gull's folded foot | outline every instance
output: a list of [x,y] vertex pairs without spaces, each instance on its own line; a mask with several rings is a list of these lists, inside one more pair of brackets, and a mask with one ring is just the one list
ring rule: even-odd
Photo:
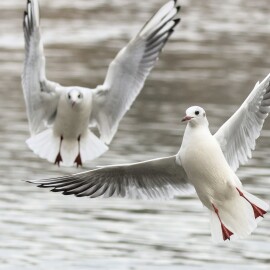
[[226,241],[227,239],[230,240],[230,238],[233,234],[233,232],[232,232],[221,222],[222,233],[223,235],[223,240]]
[[76,162],[77,168],[80,166],[82,166],[82,162],[81,158],[80,153],[79,153],[74,162],[75,164]]
[[60,162],[62,162],[63,161],[61,156],[60,152],[59,152],[55,160],[55,163],[53,164],[60,166]]
[[255,219],[259,217],[264,217],[264,216],[267,212],[251,202],[249,199],[247,199],[243,193],[244,192],[242,192],[237,188],[236,188],[239,193],[239,195],[246,199],[251,205],[252,206],[255,218]]
[[62,157],[60,153],[63,139],[63,137],[61,134],[60,140],[59,151],[57,156],[55,160],[55,163],[54,164],[59,166],[60,168],[60,162],[64,161],[62,159]]
[[229,240],[230,240],[230,238],[233,234],[233,232],[232,232],[223,224],[219,215],[218,209],[216,208],[214,204],[211,205],[213,206],[215,213],[216,213],[221,224],[221,226],[223,238],[224,241]]
[[80,152],[80,145],[81,135],[79,135],[77,139],[78,143],[78,147],[79,151],[78,155],[75,160],[74,163],[76,163],[78,169],[79,166],[82,166],[82,162]]

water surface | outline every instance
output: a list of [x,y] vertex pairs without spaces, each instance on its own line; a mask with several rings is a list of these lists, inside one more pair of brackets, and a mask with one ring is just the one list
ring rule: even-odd
[[[234,269],[269,269],[270,257],[270,219],[268,215],[253,235],[246,240],[216,245],[211,242],[208,214],[195,195],[179,197],[169,202],[131,201],[121,199],[99,200],[61,196],[25,183],[20,179],[37,179],[77,172],[76,168],[58,168],[38,158],[26,147],[25,142],[29,135],[20,80],[24,55],[22,28],[22,15],[25,4],[23,0],[0,1],[0,71],[1,85],[0,112],[2,116],[0,124],[0,192],[0,264],[2,269],[166,269],[228,269],[234,265]],[[258,80],[262,80],[270,71],[269,48],[270,41],[269,4],[268,0],[207,0],[184,0],[181,15],[182,21],[167,45],[158,63],[148,79],[141,94],[123,120],[108,152],[98,160],[87,165],[79,171],[99,165],[133,162],[174,154],[179,150],[184,128],[180,121],[187,107],[197,104],[205,108],[213,132],[238,108]],[[163,0],[142,1],[120,0],[108,1],[86,0],[66,1],[41,0],[42,32],[47,60],[47,77],[64,85],[78,85],[92,87],[102,83],[109,63],[116,54],[164,2]],[[270,122],[268,118],[251,161],[237,172],[247,190],[266,200],[270,200],[269,158],[270,146]]]

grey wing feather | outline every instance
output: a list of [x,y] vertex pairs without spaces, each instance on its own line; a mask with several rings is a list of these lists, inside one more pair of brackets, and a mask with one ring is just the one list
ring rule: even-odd
[[22,77],[22,85],[26,106],[31,135],[38,133],[44,129],[46,124],[52,119],[55,114],[57,107],[59,95],[56,90],[59,85],[46,79],[45,70],[45,57],[43,51],[43,44],[40,37],[39,14],[38,0],[28,0],[26,10],[24,13],[23,24],[25,43],[25,56],[24,67]]
[[246,164],[248,160],[252,156],[252,152],[255,148],[256,140],[260,135],[264,122],[270,111],[270,73],[260,84],[258,81],[253,90],[238,110],[233,115],[230,119],[228,119],[214,135],[221,147],[227,161],[233,170],[236,171],[240,165]]
[[187,181],[187,177],[182,167],[176,161],[176,156],[171,156],[171,157],[156,159],[148,161],[126,165],[108,166],[77,174],[51,179],[32,181],[27,181],[29,182],[38,185],[38,187],[51,188],[53,192],[61,192],[65,195],[70,195],[72,194],[78,197],[86,196],[91,198],[100,197],[124,197],[134,199],[166,199],[171,198],[178,194],[193,190],[191,185]]
[[173,31],[176,25],[179,23],[180,19],[175,17],[181,8],[176,1],[171,1],[166,4],[149,20],[136,37],[129,42],[129,44],[120,51],[109,67],[105,81],[103,85],[97,87],[94,93],[94,98],[92,115],[90,120],[97,125],[101,134],[101,138],[105,143],[110,143],[118,127],[119,122],[130,107],[137,96],[140,92],[144,84],[146,78],[150,72],[158,58],[160,53]]

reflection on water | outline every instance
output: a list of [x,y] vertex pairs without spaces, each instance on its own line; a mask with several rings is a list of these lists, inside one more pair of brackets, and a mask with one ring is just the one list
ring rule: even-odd
[[[267,269],[270,262],[270,219],[269,214],[253,235],[244,241],[215,245],[211,242],[208,215],[195,196],[187,196],[164,202],[127,201],[122,199],[106,200],[91,200],[60,196],[24,183],[21,179],[35,179],[77,172],[75,168],[58,168],[36,157],[26,146],[24,142],[29,135],[20,81],[23,57],[22,16],[24,1],[13,0],[0,2],[0,59],[1,91],[0,108],[2,117],[0,124],[0,161],[1,191],[0,206],[1,222],[0,261],[1,269],[178,269],[181,264],[183,269],[196,269],[200,266],[210,269],[226,269],[233,263],[236,269]],[[191,105],[197,104],[206,108],[213,132],[228,118],[247,95],[257,80],[262,80],[269,71],[269,58],[270,30],[269,17],[270,7],[268,1],[238,0],[216,1],[183,0],[182,22],[171,40],[167,45],[161,58],[148,80],[142,93],[123,120],[108,153],[83,169],[90,168],[96,165],[137,161],[174,154],[179,148],[184,128],[180,121],[185,109]],[[165,1],[161,0],[145,1],[118,0],[110,1],[64,1],[42,0],[41,7],[43,34],[47,59],[47,76],[65,85],[83,85],[91,87],[103,82],[107,66],[121,47],[135,34],[143,23]],[[251,162],[239,170],[239,174],[248,190],[269,201],[270,186],[269,173],[270,123],[268,119]]]

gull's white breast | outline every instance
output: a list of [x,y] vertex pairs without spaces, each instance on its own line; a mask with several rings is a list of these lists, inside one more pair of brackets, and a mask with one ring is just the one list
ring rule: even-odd
[[54,134],[58,136],[62,136],[66,139],[77,139],[79,136],[84,134],[87,130],[89,125],[89,121],[92,108],[92,94],[90,91],[84,94],[83,100],[81,103],[77,104],[73,107],[69,103],[66,98],[66,94],[64,93],[60,96],[57,112],[56,118],[54,124]]
[[181,148],[179,152],[182,165],[187,175],[189,180],[194,186],[201,201],[206,207],[211,208],[213,202],[217,203],[217,200],[221,201],[228,198],[234,194],[234,174],[227,163],[221,149],[216,140],[211,134],[208,128],[202,127],[193,128],[187,127]]

